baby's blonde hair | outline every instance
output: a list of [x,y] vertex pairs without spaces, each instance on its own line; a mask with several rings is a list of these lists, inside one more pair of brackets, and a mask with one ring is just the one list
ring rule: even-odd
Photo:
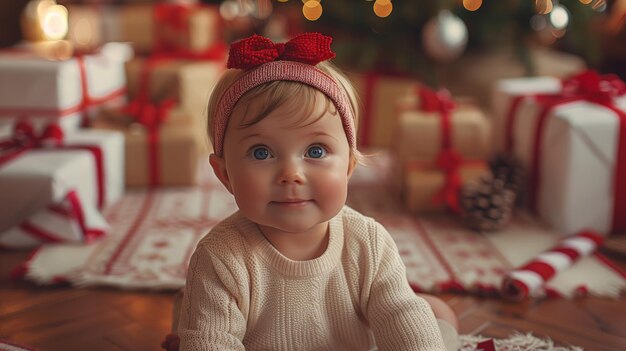
[[[236,104],[235,108],[240,105],[245,104],[259,96],[264,96],[264,99],[258,99],[261,104],[260,108],[262,112],[246,125],[252,125],[262,120],[271,112],[285,103],[293,100],[294,95],[303,96],[306,100],[301,103],[305,110],[310,110],[320,90],[306,84],[293,81],[276,80],[256,87],[245,93]],[[247,71],[236,69],[231,69],[226,71],[216,83],[210,95],[207,111],[207,131],[209,142],[213,144],[214,126],[214,117],[217,111],[219,102],[222,96],[229,87]],[[332,77],[347,94],[354,119],[355,134],[358,129],[358,103],[356,91],[347,77],[333,64],[328,61],[319,62],[315,67]],[[360,162],[361,154],[355,147],[351,151],[351,156],[355,161]],[[327,106],[335,107],[331,99],[322,94],[326,98]]]

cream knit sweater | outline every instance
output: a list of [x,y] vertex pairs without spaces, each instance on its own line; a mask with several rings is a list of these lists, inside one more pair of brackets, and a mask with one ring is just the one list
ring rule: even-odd
[[407,281],[405,269],[392,238],[380,224],[345,206],[342,211],[329,222],[329,246],[321,257],[307,261],[293,261],[280,254],[264,237],[256,225],[237,212],[214,228],[198,245],[190,263],[185,291],[178,322],[178,333],[181,339],[181,350],[369,350],[376,347],[380,350],[445,350],[440,331],[430,306],[412,291]]

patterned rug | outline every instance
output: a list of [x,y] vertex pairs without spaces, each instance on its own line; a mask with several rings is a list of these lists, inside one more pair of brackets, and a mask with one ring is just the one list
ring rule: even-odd
[[[187,264],[197,242],[209,229],[236,209],[234,201],[213,176],[208,166],[204,163],[201,170],[204,177],[200,186],[192,188],[164,188],[152,191],[142,190],[129,191],[120,202],[105,213],[112,228],[112,235],[94,245],[47,245],[34,252],[30,259],[16,271],[17,275],[41,284],[49,284],[62,281],[79,286],[103,285],[124,288],[147,289],[178,289],[184,285]],[[519,215],[507,229],[501,232],[484,234],[467,230],[453,218],[443,215],[418,218],[403,211],[388,185],[389,158],[384,153],[368,159],[368,165],[359,167],[351,180],[348,205],[380,221],[394,237],[406,265],[409,280],[416,291],[432,292],[461,291],[484,295],[498,295],[505,272],[521,265],[558,242],[559,236],[529,216]],[[626,290],[626,275],[614,266],[602,255],[596,254],[580,260],[548,282],[535,296],[549,296],[572,297],[587,294],[603,296],[617,296]]]

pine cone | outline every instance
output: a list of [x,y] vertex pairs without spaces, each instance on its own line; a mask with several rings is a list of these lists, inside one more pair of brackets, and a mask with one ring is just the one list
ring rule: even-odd
[[466,224],[472,229],[484,231],[492,231],[501,229],[509,223],[511,219],[516,196],[515,192],[507,188],[504,181],[499,178],[495,178],[491,176],[486,176],[481,178],[476,182],[471,182],[464,185],[460,192],[460,198],[461,216]]
[[489,165],[492,173],[495,179],[501,179],[504,183],[504,187],[514,192],[516,196],[516,204],[520,206],[523,202],[525,185],[526,185],[526,173],[525,168],[520,160],[516,156],[501,154],[499,154],[489,161]]

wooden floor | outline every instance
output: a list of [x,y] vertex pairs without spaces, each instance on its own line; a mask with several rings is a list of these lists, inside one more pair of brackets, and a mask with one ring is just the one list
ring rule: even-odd
[[[7,278],[9,271],[26,257],[25,253],[0,252],[0,339],[6,339],[42,350],[87,350],[91,351],[140,350],[159,350],[161,341],[170,328],[173,293],[132,292],[109,289],[79,289],[67,287],[37,287],[24,282],[14,282]],[[493,337],[507,337],[512,331],[532,332],[538,336],[551,338],[561,345],[574,344],[589,350],[626,350],[626,298],[615,300],[584,298],[576,300],[548,300],[516,304],[494,299],[485,299],[469,296],[447,294],[443,296],[459,315],[461,333],[476,334]],[[626,269],[626,257],[611,256],[619,266]]]

